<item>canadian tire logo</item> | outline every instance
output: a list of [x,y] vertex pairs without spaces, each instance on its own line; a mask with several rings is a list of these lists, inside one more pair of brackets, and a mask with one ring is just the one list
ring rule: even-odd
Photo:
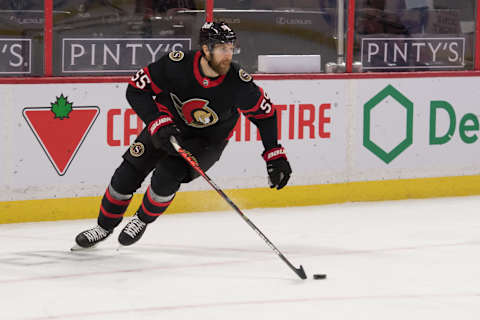
[[95,121],[100,111],[98,106],[74,106],[62,93],[50,107],[27,107],[23,109],[23,116],[57,173],[61,176],[65,174]]
[[[413,111],[414,113],[413,103],[400,92],[392,86],[388,85],[371,99],[364,104],[364,119],[363,142],[363,146],[387,164],[397,157],[413,143]],[[388,150],[380,144],[379,137],[373,134],[373,128],[380,124],[374,123],[372,114],[379,108],[388,108],[390,108],[384,115],[391,111],[392,115],[395,111],[399,111],[405,115],[403,119],[393,116],[387,117],[380,117],[382,121],[389,122],[381,124],[384,128],[394,124],[399,124],[404,127],[397,133],[398,137],[395,141],[401,141]],[[390,96],[395,102],[387,105],[382,103]],[[406,110],[395,110],[391,108],[403,108]]]

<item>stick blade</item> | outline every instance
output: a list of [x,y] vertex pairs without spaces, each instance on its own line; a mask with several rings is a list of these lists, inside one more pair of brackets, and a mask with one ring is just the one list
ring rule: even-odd
[[302,265],[300,265],[300,267],[295,269],[296,273],[300,278],[304,280],[307,279],[307,276],[304,270]]

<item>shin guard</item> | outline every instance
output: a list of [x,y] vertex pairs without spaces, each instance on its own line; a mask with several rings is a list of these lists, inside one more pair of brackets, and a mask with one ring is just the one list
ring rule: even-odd
[[102,199],[100,210],[98,218],[98,225],[107,230],[112,230],[119,225],[123,218],[123,216],[132,198],[132,195],[124,195],[119,193],[115,191],[111,185],[109,185]]
[[137,213],[138,217],[145,223],[150,223],[154,221],[157,217],[163,214],[173,200],[175,194],[167,196],[161,196],[156,194],[152,191],[151,186],[149,186],[143,198],[142,203]]

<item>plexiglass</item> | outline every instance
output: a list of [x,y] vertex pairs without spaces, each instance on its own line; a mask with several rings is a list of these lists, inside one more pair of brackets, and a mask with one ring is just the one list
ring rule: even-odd
[[356,9],[355,56],[355,61],[362,61],[363,71],[412,71],[469,70],[473,69],[474,61],[475,13],[475,0],[359,0]]
[[0,2],[0,77],[18,76],[28,76],[43,75],[43,55],[44,49],[43,45],[44,35],[44,0],[4,0]]
[[[115,75],[130,74],[144,65],[153,61],[163,54],[172,50],[186,50],[198,48],[198,30],[205,21],[204,1],[183,0],[171,1],[139,0],[118,0],[104,1],[82,0],[65,0],[55,2],[54,27],[54,73],[58,75]],[[238,34],[238,53],[234,58],[250,72],[259,72],[259,56],[279,56],[293,63],[300,61],[304,57],[309,56],[320,69],[305,69],[309,72],[323,72],[325,62],[336,60],[335,34],[336,30],[336,0],[215,0],[214,21],[226,21]],[[279,67],[275,63],[266,67]]]

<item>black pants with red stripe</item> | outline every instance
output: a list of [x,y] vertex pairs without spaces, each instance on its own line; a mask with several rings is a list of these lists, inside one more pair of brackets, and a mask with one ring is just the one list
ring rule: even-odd
[[[180,155],[168,155],[160,149],[155,149],[145,129],[132,144],[123,156],[124,160],[116,170],[111,179],[110,185],[115,191],[117,195],[123,195],[118,199],[107,190],[103,197],[98,219],[98,224],[105,229],[113,230],[121,221],[130,201],[126,199],[138,190],[145,179],[152,172],[150,184],[145,194],[140,207],[137,212],[140,219],[147,223],[152,222],[167,209],[172,200],[172,196],[177,192],[181,184],[190,182],[200,176]],[[219,159],[228,141],[222,141],[221,143],[207,145],[190,143],[188,146],[204,171],[212,167]]]

